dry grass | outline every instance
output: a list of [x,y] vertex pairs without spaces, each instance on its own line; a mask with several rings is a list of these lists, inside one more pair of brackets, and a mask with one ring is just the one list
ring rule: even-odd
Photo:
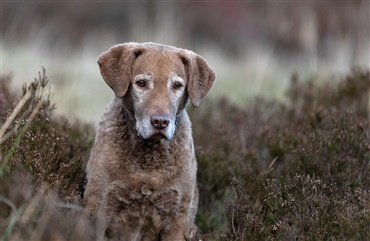
[[[367,240],[370,236],[370,189],[369,166],[370,154],[369,110],[370,72],[355,70],[336,84],[329,81],[319,86],[314,85],[312,81],[301,82],[293,75],[291,86],[287,92],[289,100],[285,105],[271,101],[257,100],[255,104],[244,109],[237,108],[224,99],[218,102],[208,103],[209,107],[200,114],[195,111],[191,113],[194,124],[194,131],[199,167],[198,179],[200,184],[201,202],[197,221],[203,231],[214,230],[223,233],[217,240],[320,240]],[[225,200],[225,210],[219,207]]]
[[53,118],[52,113],[55,107],[50,103],[50,94],[47,90],[48,80],[43,69],[38,78],[27,86],[23,86],[21,99],[15,107],[16,95],[10,91],[4,83],[10,80],[1,78],[1,104],[4,111],[1,117],[3,121],[0,158],[1,158],[0,175],[2,182],[0,200],[1,215],[0,226],[2,235],[0,240],[61,240],[82,239],[91,240],[95,235],[91,225],[83,213],[81,194],[84,180],[84,164],[87,160],[93,130],[87,125],[76,125],[74,130],[63,117]]
[[[329,81],[318,86],[312,81],[301,81],[294,75],[284,104],[260,98],[243,108],[234,105],[224,98],[205,102],[197,110],[189,109],[193,124],[197,158],[199,163],[198,178],[200,193],[200,203],[196,222],[201,231],[194,240],[358,240],[367,240],[370,236],[370,164],[369,102],[370,76],[369,70],[355,70],[350,74],[335,84]],[[92,140],[93,132],[90,125],[78,123],[71,125],[61,116],[53,117],[54,106],[50,102],[45,73],[41,73],[39,77],[27,87],[19,97],[4,85],[0,93],[2,123],[8,123],[1,141],[1,159],[0,218],[1,240],[92,240],[97,237],[95,225],[83,212],[84,203],[81,197],[83,190],[84,170]],[[1,78],[2,83],[9,82],[7,78]]]

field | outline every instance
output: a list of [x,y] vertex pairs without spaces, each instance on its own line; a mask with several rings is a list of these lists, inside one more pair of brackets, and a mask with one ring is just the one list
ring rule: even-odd
[[[333,10],[329,3],[305,3],[303,7],[288,3],[279,5],[269,2],[224,5],[220,3],[202,3],[198,5],[182,3],[112,3],[108,5],[96,3],[82,11],[80,3],[18,3],[4,2],[2,6],[2,37],[0,99],[0,240],[94,240],[97,235],[94,222],[83,214],[84,202],[82,198],[86,164],[94,138],[96,124],[112,94],[100,77],[96,57],[115,43],[130,41],[156,41],[189,48],[205,57],[218,75],[216,84],[210,96],[196,109],[189,106],[188,111],[192,121],[198,167],[198,183],[200,191],[200,200],[196,223],[200,230],[196,240],[370,240],[370,55],[370,18],[368,2],[339,2]],[[138,20],[133,10],[145,12]],[[77,32],[74,26],[76,22],[81,23]],[[225,17],[221,22],[218,17],[222,13]],[[285,24],[274,26],[277,21]],[[29,18],[33,19],[33,24],[29,25]],[[298,23],[290,27],[289,22]]]

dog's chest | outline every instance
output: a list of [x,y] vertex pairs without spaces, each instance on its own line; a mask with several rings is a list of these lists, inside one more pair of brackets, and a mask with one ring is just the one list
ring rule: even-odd
[[118,150],[113,160],[109,162],[109,165],[105,165],[105,168],[110,169],[106,172],[111,175],[110,180],[113,181],[126,181],[137,180],[162,185],[172,180],[177,176],[181,176],[184,171],[188,168],[191,163],[191,152],[186,152],[181,148],[168,145],[162,145],[159,147],[143,145],[143,146],[132,148],[125,147]]
[[136,185],[134,186],[113,184],[106,193],[107,214],[110,225],[116,226],[123,223],[130,226],[130,229],[138,231],[147,229],[149,227],[157,232],[177,214],[179,210],[181,201],[181,195],[180,190],[172,189],[168,188],[156,189],[147,184]]

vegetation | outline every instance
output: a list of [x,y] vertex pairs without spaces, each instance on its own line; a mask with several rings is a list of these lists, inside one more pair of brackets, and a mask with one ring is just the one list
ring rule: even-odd
[[[369,109],[370,75],[368,71],[354,70],[351,74],[339,82],[328,81],[320,86],[313,85],[314,80],[300,82],[295,75],[287,94],[289,99],[286,105],[269,101],[257,100],[255,105],[242,110],[232,106],[225,100],[208,104],[208,108],[200,114],[193,111],[195,141],[199,145],[197,153],[199,165],[198,177],[201,196],[198,225],[206,231],[212,226],[216,231],[222,230],[219,240],[365,240],[370,238],[370,150]],[[219,204],[225,201],[225,210]]]
[[[90,240],[94,235],[92,227],[86,224],[88,219],[82,215],[82,207],[83,203],[81,197],[84,179],[84,166],[88,158],[93,135],[91,126],[84,124],[75,124],[73,129],[64,118],[60,116],[53,118],[52,113],[55,107],[50,101],[50,93],[46,93],[46,88],[48,81],[44,70],[29,86],[23,86],[21,99],[15,108],[14,107],[17,95],[9,90],[9,78],[1,78],[0,104],[3,124],[0,132],[6,134],[1,136],[1,147],[0,157],[1,161],[0,172],[1,183],[0,192],[0,218],[1,240]],[[87,229],[91,231],[86,233]]]
[[[370,239],[370,147],[369,112],[370,72],[366,70],[355,70],[340,81],[328,80],[317,86],[314,79],[301,82],[295,74],[286,95],[288,100],[284,103],[259,98],[242,108],[232,104],[225,98],[204,102],[197,110],[189,109],[192,121],[198,163],[198,181],[200,192],[199,210],[196,221],[200,232],[194,240],[364,240]],[[47,88],[48,81],[44,70],[35,81],[24,87],[20,98],[8,88],[10,79],[1,77],[0,102],[1,117],[0,176],[1,180],[0,195],[0,220],[1,240],[93,240],[96,236],[94,226],[82,212],[84,204],[82,198],[84,179],[84,170],[94,134],[92,126],[85,123],[68,123],[64,116],[53,116],[53,106]]]

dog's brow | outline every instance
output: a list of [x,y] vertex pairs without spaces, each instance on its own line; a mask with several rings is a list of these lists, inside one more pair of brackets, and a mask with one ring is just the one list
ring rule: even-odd
[[173,82],[174,81],[177,81],[183,83],[184,82],[183,78],[179,77],[181,76],[175,75],[171,78]]
[[176,81],[181,83],[185,83],[184,82],[183,78],[182,78],[176,74],[174,73],[172,73],[170,78],[169,79],[171,83],[175,82]]
[[151,78],[151,74],[146,73],[144,74],[139,74],[134,77],[134,80],[145,79],[150,79]]

